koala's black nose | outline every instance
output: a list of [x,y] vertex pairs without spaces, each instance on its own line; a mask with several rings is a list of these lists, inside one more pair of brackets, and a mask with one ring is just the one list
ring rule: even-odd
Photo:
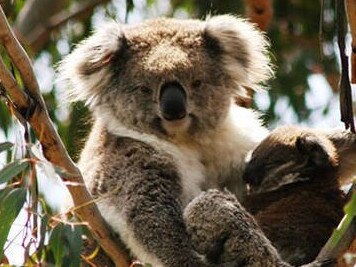
[[186,92],[180,84],[176,82],[172,82],[166,84],[162,86],[160,93],[160,108],[163,116],[167,121],[177,120],[181,119],[185,117],[187,113],[187,99]]

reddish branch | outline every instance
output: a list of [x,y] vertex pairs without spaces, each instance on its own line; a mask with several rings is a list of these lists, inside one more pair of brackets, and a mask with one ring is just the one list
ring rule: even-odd
[[129,258],[125,251],[120,248],[108,229],[99,211],[84,184],[83,178],[79,170],[70,158],[50,119],[42,97],[40,93],[39,87],[31,65],[30,60],[11,30],[4,13],[0,6],[0,42],[4,47],[12,61],[18,70],[24,84],[25,90],[21,90],[18,84],[1,60],[0,63],[0,80],[17,111],[29,122],[42,146],[43,152],[46,158],[55,165],[63,168],[71,177],[66,177],[66,181],[70,180],[74,184],[80,184],[84,186],[74,186],[69,183],[68,188],[71,194],[76,207],[75,212],[79,218],[87,223],[94,236],[105,251],[115,263],[118,266],[124,267],[129,265]]

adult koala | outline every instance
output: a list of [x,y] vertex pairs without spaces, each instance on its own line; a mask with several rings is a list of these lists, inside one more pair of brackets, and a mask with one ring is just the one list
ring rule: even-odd
[[183,208],[203,190],[211,188],[226,188],[241,198],[244,188],[241,177],[245,156],[267,133],[253,112],[235,105],[234,98],[243,92],[243,87],[256,88],[272,75],[266,51],[267,42],[262,34],[246,21],[229,15],[211,17],[205,21],[168,19],[164,18],[151,20],[135,25],[123,25],[112,23],[100,29],[76,47],[72,53],[65,58],[59,67],[60,79],[66,82],[73,100],[85,101],[93,113],[94,125],[79,162],[87,186],[94,197],[106,196],[97,203],[103,216],[137,258],[154,266],[208,266],[194,251],[183,220]]

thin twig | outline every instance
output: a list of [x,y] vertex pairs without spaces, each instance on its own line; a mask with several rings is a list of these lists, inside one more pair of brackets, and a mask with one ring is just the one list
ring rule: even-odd
[[[83,178],[79,170],[70,158],[63,144],[50,119],[42,97],[29,59],[24,50],[16,39],[7,21],[4,12],[0,6],[0,40],[18,70],[25,85],[26,91],[21,91],[18,85],[8,88],[4,82],[3,84],[8,94],[15,97],[11,99],[16,106],[19,106],[18,100],[21,100],[21,107],[29,110],[30,106],[28,99],[30,98],[34,100],[34,110],[27,118],[42,146],[44,156],[55,165],[59,166],[69,173],[74,175],[66,179],[79,183],[84,183]],[[76,210],[76,215],[83,221],[87,222],[91,231],[98,242],[116,265],[122,267],[129,266],[129,258],[126,252],[120,248],[119,243],[111,234],[96,205],[92,202],[90,205],[86,205]],[[79,206],[92,200],[91,196],[86,187],[82,186],[72,186],[68,185],[67,187],[72,196],[75,205]],[[0,80],[10,81],[14,80],[10,72],[4,71],[5,64],[0,65],[0,73],[3,75]]]
[[324,13],[324,0],[320,0],[320,11],[319,28],[319,47],[320,57],[323,58],[323,46],[322,48],[323,42],[323,31]]

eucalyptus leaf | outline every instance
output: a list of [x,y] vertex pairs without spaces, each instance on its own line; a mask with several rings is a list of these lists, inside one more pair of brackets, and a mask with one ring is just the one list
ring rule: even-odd
[[62,262],[65,254],[65,246],[64,242],[63,237],[64,226],[62,224],[58,224],[53,230],[50,237],[49,244],[50,249],[53,254],[55,261],[55,266],[63,266]]
[[352,195],[351,199],[345,207],[345,213],[351,216],[355,217],[356,215],[356,191],[354,191]]
[[2,199],[4,199],[7,195],[12,189],[13,188],[6,187],[5,188],[0,190],[0,209],[1,207]]
[[82,235],[81,227],[78,226],[74,227],[67,225],[65,229],[66,239],[68,243],[69,252],[69,257],[70,261],[69,262],[69,266],[73,267],[80,266],[80,253],[82,246],[82,242],[81,233]]
[[3,142],[5,143],[0,143],[0,153],[9,149],[13,147],[13,143],[9,142]]
[[18,215],[24,204],[26,199],[26,192],[27,192],[25,188],[21,188],[11,189],[7,188],[1,191],[0,200],[0,259],[2,258],[4,250],[4,246],[6,242],[10,229],[13,223]]
[[80,253],[82,246],[82,240],[81,236],[82,232],[81,227],[75,226],[77,227],[72,227],[71,225],[59,224],[53,230],[51,234],[48,246],[54,258],[55,262],[55,266],[59,266],[78,267],[80,266]]
[[22,160],[17,160],[10,163],[4,166],[0,171],[0,184],[3,183],[5,183],[12,179],[14,177],[21,173],[23,171],[30,166],[28,159],[20,159]]

